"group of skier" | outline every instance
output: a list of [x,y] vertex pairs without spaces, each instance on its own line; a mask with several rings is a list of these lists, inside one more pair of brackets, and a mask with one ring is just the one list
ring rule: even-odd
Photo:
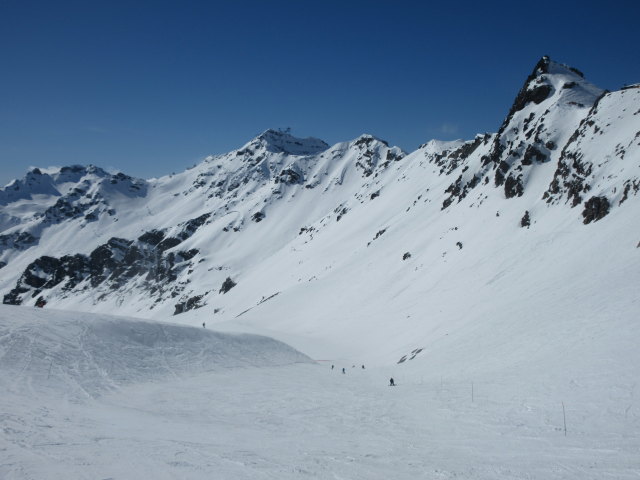
[[[389,386],[396,386],[394,380],[392,376],[390,379]],[[345,367],[342,367],[342,374],[346,374],[346,370]],[[331,370],[333,370],[335,369],[335,365],[332,364],[331,366]],[[364,370],[366,365],[362,364],[361,367],[362,370]],[[355,368],[355,365],[352,365],[352,368]]]

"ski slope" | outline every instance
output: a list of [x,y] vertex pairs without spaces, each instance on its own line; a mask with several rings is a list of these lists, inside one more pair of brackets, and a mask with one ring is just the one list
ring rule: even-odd
[[[477,348],[467,343],[466,361],[475,356],[474,371],[462,372],[451,366],[461,350],[441,349],[426,363],[422,352],[398,365],[362,368],[347,352],[332,371],[329,362],[315,362],[280,342],[253,335],[231,336],[204,329],[101,315],[0,306],[0,477],[4,479],[116,479],[139,478],[176,479],[287,479],[291,478],[394,479],[636,479],[640,473],[640,416],[637,404],[635,326],[620,324],[609,332],[587,330],[564,342],[567,349],[538,362],[535,368],[507,368],[503,350],[496,348],[492,354],[478,355],[488,338],[505,339],[498,331],[476,331]],[[591,360],[581,366],[577,354],[590,336],[601,335]],[[387,387],[391,375],[399,386]]]

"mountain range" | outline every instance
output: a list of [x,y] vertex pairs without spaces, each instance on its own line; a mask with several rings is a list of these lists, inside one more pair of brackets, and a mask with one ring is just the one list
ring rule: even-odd
[[144,180],[91,165],[33,169],[0,190],[0,293],[4,304],[119,314],[262,333],[284,340],[310,355],[356,356],[374,363],[407,362],[427,352],[461,347],[473,341],[478,329],[501,333],[482,337],[485,350],[517,349],[528,358],[549,354],[541,335],[532,343],[531,330],[569,334],[581,325],[614,324],[637,315],[640,278],[640,84],[609,92],[590,84],[579,70],[542,57],[525,81],[496,133],[482,133],[467,141],[430,141],[409,153],[369,134],[331,146],[317,138],[296,138],[288,131],[267,130],[235,151],[210,157],[182,173]]

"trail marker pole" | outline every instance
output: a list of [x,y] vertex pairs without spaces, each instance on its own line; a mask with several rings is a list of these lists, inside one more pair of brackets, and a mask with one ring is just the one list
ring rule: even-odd
[[567,432],[566,419],[565,409],[564,402],[562,402],[563,415],[564,433],[565,437],[567,436]]

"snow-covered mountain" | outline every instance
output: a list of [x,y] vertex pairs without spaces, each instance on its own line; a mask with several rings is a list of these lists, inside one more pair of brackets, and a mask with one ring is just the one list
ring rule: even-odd
[[[56,169],[35,168],[0,191],[0,291],[5,303],[123,314],[200,324],[204,320],[224,328],[269,333],[311,354],[325,352],[330,344],[338,356],[350,352],[373,362],[390,363],[419,356],[426,345],[440,349],[453,329],[471,337],[475,328],[503,328],[515,322],[539,322],[541,328],[579,317],[606,322],[612,311],[626,317],[637,312],[640,228],[637,223],[640,205],[640,89],[637,84],[609,93],[589,83],[579,71],[542,57],[525,82],[497,133],[483,133],[468,141],[428,142],[409,154],[370,135],[331,146],[316,138],[297,139],[287,132],[268,130],[233,152],[209,157],[184,173],[146,180],[106,172],[95,166],[73,166]],[[532,355],[545,355],[545,348],[527,344],[525,329],[519,329],[512,342]]]

